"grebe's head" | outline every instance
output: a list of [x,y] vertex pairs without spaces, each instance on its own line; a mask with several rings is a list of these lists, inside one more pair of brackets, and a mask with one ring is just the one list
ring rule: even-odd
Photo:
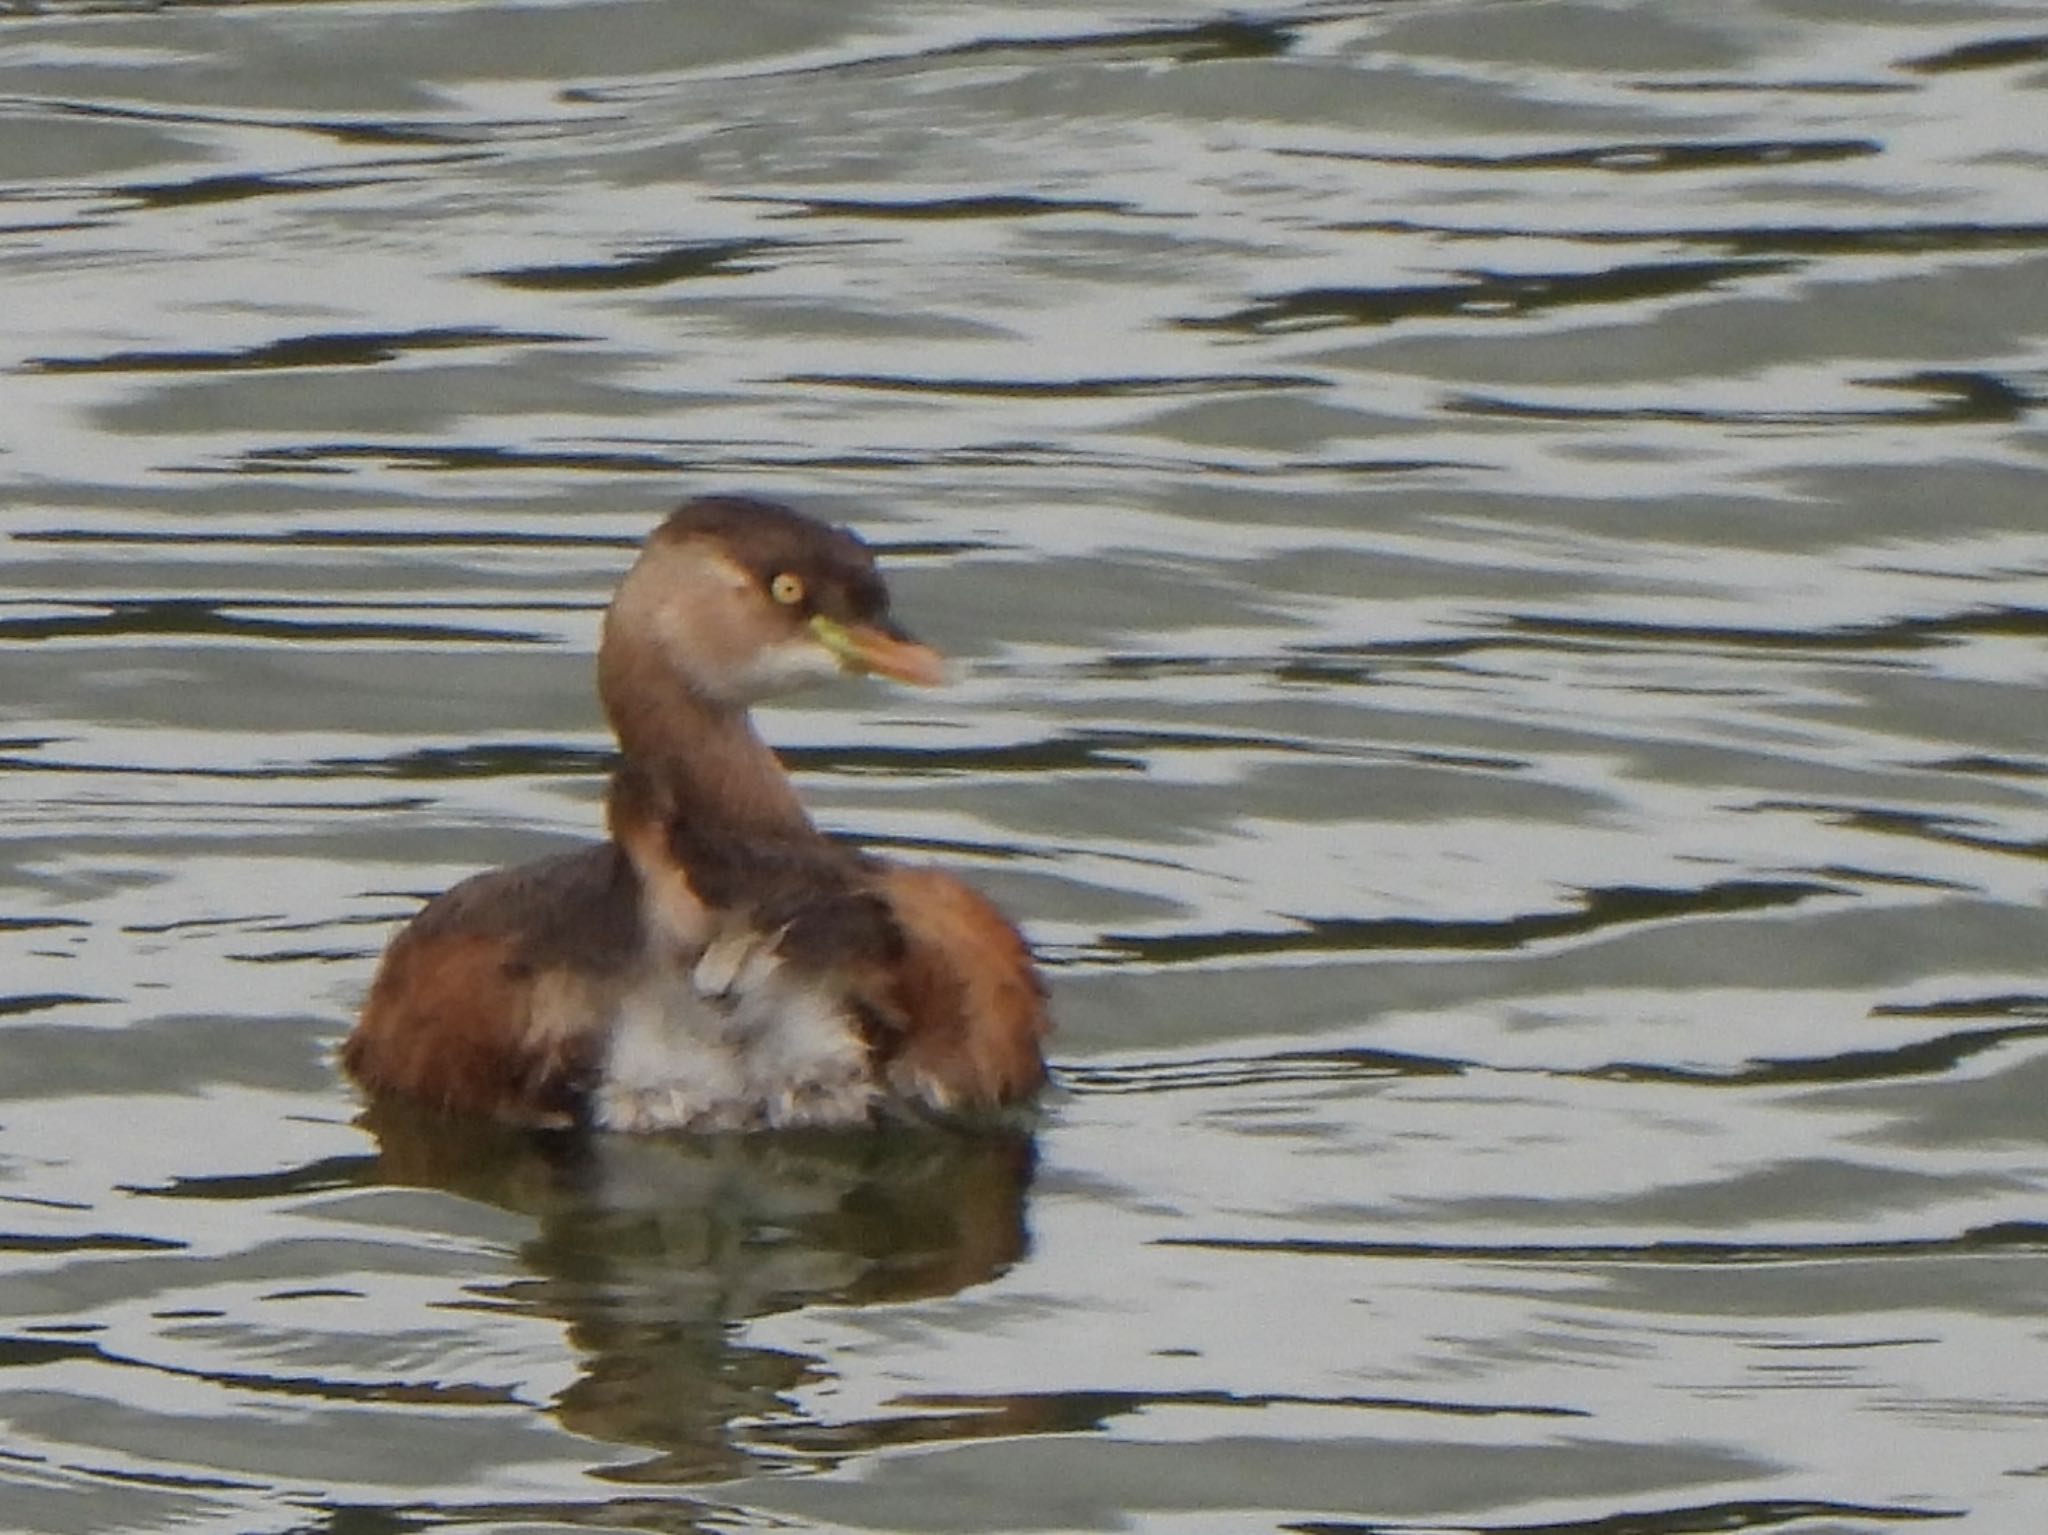
[[651,535],[606,614],[603,651],[655,657],[696,693],[710,701],[741,706],[848,671],[873,673],[911,684],[932,685],[944,679],[943,661],[936,652],[910,638],[889,616],[889,599],[870,550],[858,536],[775,503],[744,497],[707,497],[683,505]]

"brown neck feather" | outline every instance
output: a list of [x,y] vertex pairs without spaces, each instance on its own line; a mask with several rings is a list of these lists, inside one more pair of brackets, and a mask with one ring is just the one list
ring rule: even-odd
[[685,817],[701,831],[754,839],[805,840],[820,838],[779,760],[755,732],[745,706],[705,697],[646,647],[608,631],[600,656],[599,693],[637,788],[615,811],[669,821]]
[[714,915],[785,905],[792,891],[816,889],[822,876],[844,879],[847,856],[815,827],[778,759],[755,733],[745,704],[708,697],[627,625],[608,623],[599,663],[599,689],[624,757],[609,790],[607,812],[612,838],[631,857],[645,888],[667,899],[676,936],[700,944]]

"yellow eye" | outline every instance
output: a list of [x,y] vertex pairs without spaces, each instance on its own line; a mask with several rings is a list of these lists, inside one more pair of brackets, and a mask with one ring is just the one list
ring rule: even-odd
[[771,581],[769,591],[774,600],[780,604],[788,606],[801,602],[805,594],[805,586],[801,577],[794,573],[785,571],[776,575]]

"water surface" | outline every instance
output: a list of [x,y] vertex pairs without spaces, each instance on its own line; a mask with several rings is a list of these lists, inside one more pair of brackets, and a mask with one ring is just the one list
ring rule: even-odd
[[[2048,1515],[2048,968],[2047,634],[2048,34],[2033,4],[1455,0],[1238,8],[626,1],[46,4],[0,12],[0,880],[0,1523],[33,1531],[518,1529],[1871,1532],[1923,1522],[2030,1531]],[[848,682],[766,722],[830,827],[967,874],[1022,917],[1052,970],[1062,1088],[1037,1133],[624,1143],[526,1137],[358,1103],[330,1063],[391,924],[462,874],[592,834],[607,753],[589,663],[609,587],[666,506],[713,488],[780,496],[856,524],[885,551],[903,617],[965,664],[942,694]]]

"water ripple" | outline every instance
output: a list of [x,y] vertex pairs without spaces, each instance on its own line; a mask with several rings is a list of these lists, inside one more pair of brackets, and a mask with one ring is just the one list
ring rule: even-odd
[[1321,286],[1263,296],[1251,304],[1219,315],[1181,319],[1188,328],[1265,334],[1349,326],[1384,326],[1421,318],[1528,315],[1556,308],[1625,304],[1721,290],[1740,281],[1781,275],[1796,268],[1791,261],[1749,258],[1732,260],[1641,263],[1590,271],[1526,273],[1478,271],[1455,282],[1388,287]]
[[1780,909],[1818,899],[1848,897],[1852,892],[1840,885],[1803,881],[1736,880],[1690,889],[1616,887],[1583,891],[1574,910],[1523,914],[1503,919],[1305,918],[1289,930],[1103,935],[1094,949],[1098,956],[1154,964],[1181,964],[1311,953],[1453,950],[1476,953],[1511,951],[1653,922]]
[[737,277],[771,269],[765,258],[817,247],[803,242],[754,238],[693,241],[630,254],[605,261],[529,266],[497,270],[484,274],[504,287],[537,291],[612,291],[642,289],[709,277]]
[[415,352],[567,342],[580,338],[560,333],[506,330],[489,327],[441,327],[402,332],[343,332],[296,336],[235,350],[118,352],[96,357],[34,357],[25,364],[28,371],[50,373],[199,373],[306,368],[360,367],[388,363]]
[[1903,1523],[1966,1517],[1969,1511],[1809,1499],[1768,1499],[1731,1501],[1661,1508],[1638,1508],[1575,1519],[1537,1523],[1464,1523],[1454,1526],[1320,1520],[1290,1523],[1283,1527],[1294,1535],[1433,1535],[1437,1531],[1459,1535],[1715,1535],[1719,1532],[1774,1528],[1816,1520]]
[[1970,1229],[1956,1236],[1857,1240],[1761,1241],[1651,1240],[1615,1243],[1483,1243],[1193,1236],[1165,1236],[1155,1239],[1160,1245],[1246,1253],[1387,1260],[1452,1259],[1545,1265],[1652,1266],[1763,1266],[1870,1260],[1935,1260],[1971,1257],[1991,1253],[2048,1254],[2048,1224],[2016,1220]]
[[1555,170],[1594,170],[1633,174],[1753,167],[1771,167],[1862,158],[1883,153],[1883,145],[1865,138],[1775,141],[1644,142],[1592,145],[1560,150],[1492,154],[1406,153],[1318,149],[1281,149],[1277,153],[1319,159],[1355,160],[1389,165],[1484,171]]

